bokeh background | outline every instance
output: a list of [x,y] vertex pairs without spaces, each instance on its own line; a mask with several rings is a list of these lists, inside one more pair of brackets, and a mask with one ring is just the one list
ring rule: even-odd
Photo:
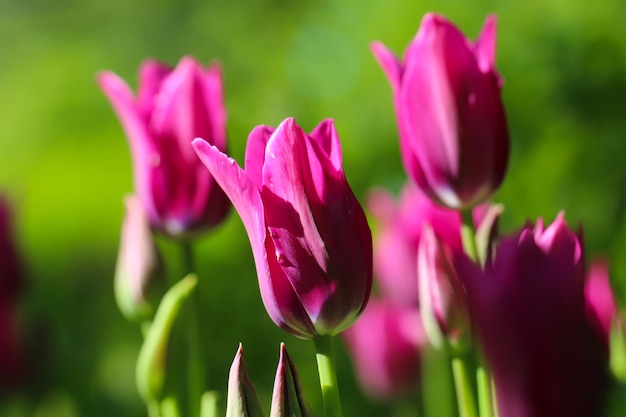
[[[121,127],[95,81],[96,72],[110,68],[136,86],[136,70],[144,58],[154,57],[174,65],[186,53],[206,63],[217,59],[223,64],[231,154],[241,162],[248,132],[258,124],[275,125],[291,115],[308,131],[324,118],[334,118],[343,144],[346,175],[362,202],[372,186],[384,186],[397,193],[406,178],[400,161],[390,87],[368,48],[371,41],[380,40],[400,55],[414,35],[425,12],[436,11],[445,14],[474,39],[487,13],[496,13],[499,18],[497,64],[505,80],[504,95],[510,125],[512,152],[508,175],[495,200],[506,204],[501,228],[508,232],[541,215],[550,221],[563,209],[571,225],[583,224],[588,256],[611,257],[614,282],[622,298],[626,295],[626,137],[626,1],[618,0],[435,1],[431,0],[181,0],[4,0],[0,1],[0,188],[14,206],[18,243],[27,264],[28,282],[21,309],[32,377],[21,392],[0,398],[0,415],[69,416],[141,416],[146,413],[134,386],[134,362],[142,338],[136,326],[125,321],[114,304],[112,282],[123,209],[121,197],[132,191],[130,156]],[[249,371],[268,409],[280,341],[286,341],[315,410],[321,410],[312,345],[276,329],[263,310],[248,240],[234,211],[225,224],[197,244],[211,389],[225,390],[228,370],[238,343],[243,341]],[[337,346],[343,404],[350,416],[412,415],[410,398],[394,407],[368,400],[360,391],[344,348]],[[161,242],[173,271],[177,266],[177,254],[167,242]]]

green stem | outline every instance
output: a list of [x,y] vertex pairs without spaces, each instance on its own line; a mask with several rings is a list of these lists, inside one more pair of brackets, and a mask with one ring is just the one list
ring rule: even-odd
[[452,357],[452,367],[455,386],[460,417],[477,417],[474,391],[469,377],[468,364],[464,358],[458,357]]
[[491,378],[489,373],[484,366],[479,366],[476,371],[479,415],[481,417],[494,417],[493,408],[492,388],[491,383]]
[[315,347],[323,402],[325,413],[325,417],[341,417],[342,415],[336,373],[333,348],[333,341],[332,336],[318,336],[313,339]]
[[473,217],[472,210],[467,210],[461,211],[462,221],[461,230],[461,234],[463,246],[465,252],[468,257],[474,261],[478,261],[478,253],[475,234],[476,234],[474,225],[473,221]]
[[[189,308],[186,318],[189,358],[187,366],[189,413],[190,417],[200,417],[200,412],[202,395],[205,390],[205,376],[202,349],[202,342],[200,320],[200,288],[190,295]],[[190,241],[184,241],[181,245],[184,275],[195,272],[194,264],[193,249]]]

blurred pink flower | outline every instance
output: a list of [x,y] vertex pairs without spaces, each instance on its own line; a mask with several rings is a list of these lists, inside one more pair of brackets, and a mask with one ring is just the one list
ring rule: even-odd
[[509,136],[504,108],[500,95],[502,81],[495,67],[496,21],[494,16],[488,17],[477,41],[473,44],[451,23],[441,16],[429,13],[424,16],[418,34],[407,49],[402,62],[379,42],[372,44],[372,51],[386,74],[392,86],[400,138],[401,152],[406,172],[428,196],[441,205],[457,209],[466,209],[488,200],[499,187],[504,177],[509,157]]
[[217,64],[206,70],[191,57],[183,57],[175,69],[152,60],[145,61],[140,68],[138,93],[135,97],[126,83],[117,75],[108,71],[100,73],[98,77],[99,84],[109,99],[123,127],[129,141],[133,163],[135,190],[143,205],[152,226],[168,236],[176,238],[186,238],[215,226],[223,220],[228,210],[228,199],[201,163],[191,146],[191,140],[201,136],[221,150],[226,150],[226,115],[223,98],[221,69]]
[[[438,238],[445,242],[452,252],[457,253],[463,251],[460,233],[461,219],[460,214],[456,211],[440,207],[434,203],[414,185],[407,183],[402,190],[398,203],[386,190],[378,189],[371,192],[368,199],[368,207],[378,223],[374,244],[374,268],[376,281],[383,296],[398,304],[407,305],[417,305],[419,301],[417,267],[417,252],[424,224],[430,224]],[[475,223],[479,223],[485,212],[486,206],[482,206],[474,210]]]
[[353,326],[342,333],[353,361],[353,365],[360,383],[365,392],[376,398],[387,399],[410,393],[418,384],[420,379],[420,347],[426,343],[426,338],[422,326],[417,307],[399,306],[394,305],[386,300],[380,300],[372,298],[361,317]]
[[346,180],[343,169],[340,142],[332,120],[324,120],[309,136],[291,119],[287,119],[275,129],[260,125],[251,132],[247,144],[244,171],[228,156],[202,139],[195,140],[194,145],[202,161],[224,189],[241,217],[251,243],[257,269],[262,298],[269,315],[278,326],[297,336],[309,338],[319,335],[336,334],[348,327],[357,319],[367,304],[372,284],[372,246],[371,233],[364,213]]

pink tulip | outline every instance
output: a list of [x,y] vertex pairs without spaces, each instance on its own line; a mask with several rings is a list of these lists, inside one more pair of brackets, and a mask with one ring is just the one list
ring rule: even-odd
[[317,335],[334,335],[351,325],[364,309],[370,293],[372,278],[372,245],[370,229],[363,211],[347,183],[342,166],[341,150],[338,135],[331,120],[323,121],[309,136],[291,119],[287,119],[275,129],[259,125],[249,135],[243,171],[233,160],[206,141],[196,138],[194,145],[200,158],[229,197],[242,219],[250,240],[257,269],[262,298],[269,315],[278,326],[300,337],[311,338]]
[[396,306],[387,301],[371,299],[362,316],[353,326],[342,333],[352,357],[356,374],[363,389],[371,396],[381,399],[388,399],[410,393],[418,384],[420,377],[420,348],[426,341],[417,307]]
[[484,273],[475,268],[467,268],[461,272],[467,286],[472,314],[488,365],[492,370],[501,417],[542,417],[555,416],[588,417],[598,415],[607,381],[608,358],[604,340],[587,316],[584,289],[585,277],[583,244],[581,235],[570,231],[562,214],[546,229],[540,219],[536,226],[528,225],[515,235],[501,239],[494,262],[486,264]]
[[186,238],[215,226],[223,220],[228,210],[228,200],[199,160],[191,146],[191,141],[196,137],[201,136],[221,150],[226,150],[225,110],[223,100],[221,69],[217,64],[206,70],[191,57],[184,57],[174,70],[153,60],[145,61],[140,69],[138,92],[136,98],[126,83],[118,76],[110,72],[104,72],[98,75],[99,84],[109,99],[123,127],[129,141],[133,162],[135,190],[143,205],[152,226],[170,237]]
[[424,17],[416,37],[408,48],[402,61],[378,42],[372,44],[372,50],[391,83],[399,129],[401,151],[405,169],[418,186],[437,203],[455,209],[466,209],[488,200],[501,184],[506,170],[509,152],[509,138],[504,108],[500,95],[502,82],[495,68],[496,21],[494,17],[488,17],[482,32],[477,41],[473,44],[451,23],[442,16],[430,13]]

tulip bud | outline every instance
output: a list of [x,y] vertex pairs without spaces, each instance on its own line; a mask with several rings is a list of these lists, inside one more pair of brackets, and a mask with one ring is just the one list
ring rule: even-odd
[[138,198],[134,196],[130,196],[125,199],[126,209],[126,215],[123,222],[115,278],[115,294],[118,307],[125,317],[130,320],[145,319],[151,315],[152,309],[146,297],[146,293],[150,283],[159,276],[161,269],[160,257],[155,244],[147,217]]
[[288,354],[284,343],[281,343],[280,350],[280,357],[274,384],[271,408],[270,417],[309,417],[312,415],[302,387],[296,371],[296,369]]
[[218,149],[202,139],[196,139],[193,144],[200,158],[227,194],[241,217],[252,245],[262,298],[269,315],[278,326],[299,337],[310,338],[320,335],[334,335],[351,325],[363,311],[370,294],[372,279],[372,244],[370,230],[364,213],[346,180],[342,165],[341,149],[338,136],[331,120],[323,121],[309,136],[291,119],[287,119],[275,129],[263,126],[256,127],[250,134],[246,150],[245,171]]
[[226,417],[260,417],[264,416],[256,391],[248,376],[243,357],[243,349],[241,344],[240,344],[233,362],[230,369],[228,384],[228,392]]
[[152,60],[144,62],[140,70],[138,94],[136,98],[126,83],[112,72],[104,72],[98,75],[99,84],[109,99],[127,135],[131,150],[134,174],[135,191],[142,203],[152,227],[173,238],[187,238],[216,226],[224,219],[229,207],[227,198],[211,176],[203,167],[191,146],[191,141],[196,137],[201,136],[221,150],[226,150],[226,114],[223,101],[221,70],[217,64],[206,70],[191,57],[184,57],[174,69]]
[[431,343],[435,348],[449,350],[455,354],[462,354],[469,348],[471,337],[471,331],[469,311],[465,292],[456,270],[452,253],[436,236],[431,226],[427,224],[423,226],[422,235],[418,250],[418,258],[417,263],[420,299],[420,311],[425,330]]
[[488,17],[477,42],[472,43],[451,23],[441,16],[430,13],[424,16],[419,30],[401,62],[379,42],[372,44],[372,50],[392,85],[403,163],[410,178],[431,198],[439,204],[456,209],[467,209],[487,200],[499,187],[504,177],[509,157],[509,136],[503,104],[500,95],[502,81],[495,68],[496,21],[493,16]]

